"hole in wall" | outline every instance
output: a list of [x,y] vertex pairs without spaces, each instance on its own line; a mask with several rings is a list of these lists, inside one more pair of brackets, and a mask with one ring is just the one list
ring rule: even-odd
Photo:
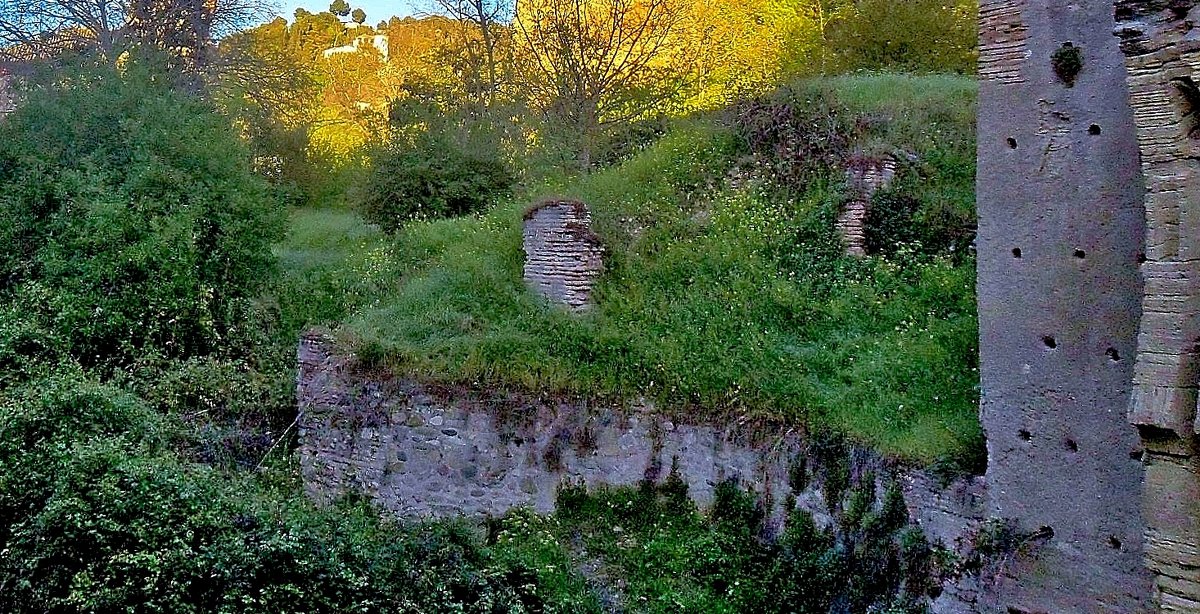
[[1056,349],[1058,346],[1056,339],[1052,336],[1045,336],[1041,339],[1046,348],[1051,349]]
[[1141,461],[1143,457],[1143,450],[1139,448],[1140,449],[1134,449],[1129,452],[1129,459],[1137,461]]
[[1018,145],[1016,139],[1012,137],[1008,137],[1006,140],[1007,146],[1011,149],[1016,149]]
[[1068,437],[1064,442],[1067,449],[1072,452],[1078,452],[1079,448],[1078,443],[1074,440]]
[[1088,133],[1091,135],[1100,135],[1102,131],[1100,126],[1096,124],[1091,124],[1088,129]]
[[1139,264],[1143,264],[1147,261],[1147,257],[1145,253],[1139,253],[1136,258],[1137,263]]
[[1073,251],[1073,256],[1078,259],[1086,259],[1086,252],[1081,249],[1077,249]]
[[1018,437],[1023,441],[1028,442],[1031,440],[1032,436],[1030,431],[1025,429],[1018,430]]
[[1122,545],[1121,540],[1115,536],[1110,535],[1107,539],[1108,546],[1113,549],[1120,549]]
[[1011,253],[1014,258],[1018,259],[1022,258],[1022,250],[1019,248],[1013,248]]
[[1053,528],[1049,526],[1043,526],[1029,535],[1030,540],[1048,540],[1054,538],[1055,532]]
[[1105,354],[1111,362],[1119,362],[1121,358],[1119,353],[1117,349],[1110,347],[1105,352]]

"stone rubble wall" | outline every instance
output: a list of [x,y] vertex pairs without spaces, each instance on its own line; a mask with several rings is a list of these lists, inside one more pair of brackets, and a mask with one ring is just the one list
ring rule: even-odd
[[[1152,580],[1143,563],[1143,525],[1138,513],[1143,475],[1142,442],[1126,418],[1132,385],[1143,290],[1138,265],[1145,225],[1136,133],[1111,3],[1068,0],[982,0],[980,8],[980,33],[977,204],[978,307],[980,338],[981,417],[988,444],[988,488],[991,515],[1014,520],[1023,534],[1038,536],[1004,568],[995,588],[996,611],[1018,613],[1143,612],[1151,607]],[[1082,57],[1082,70],[1071,74],[1071,56]]]
[[539,295],[573,309],[581,309],[589,304],[593,285],[602,270],[602,250],[599,240],[589,229],[591,220],[587,207],[582,202],[565,200],[550,200],[535,206],[525,216],[523,238],[525,255],[524,278],[528,286]]
[[[559,485],[567,481],[589,485],[635,485],[645,479],[664,480],[675,461],[691,495],[701,507],[711,504],[715,486],[731,478],[770,502],[771,520],[777,529],[784,516],[783,506],[789,494],[824,527],[833,524],[816,475],[802,491],[793,493],[788,474],[805,444],[800,436],[788,433],[756,438],[742,428],[672,422],[647,408],[590,407],[584,402],[520,396],[491,397],[440,391],[405,380],[357,370],[353,357],[338,352],[329,336],[313,332],[304,336],[298,349],[299,454],[306,493],[316,501],[327,503],[349,492],[362,492],[386,510],[408,517],[430,517],[500,515],[520,505],[551,513]],[[904,491],[912,519],[924,529],[929,539],[961,552],[970,547],[987,505],[982,479],[959,480],[945,487],[924,472],[897,469],[866,450],[854,449],[851,470],[857,476],[869,471],[882,483],[886,475],[894,475]],[[975,588],[949,587],[933,608],[940,613],[974,612]]]
[[845,243],[847,254],[855,256],[866,256],[865,224],[869,211],[871,199],[878,190],[886,188],[894,178],[897,166],[895,158],[888,156],[881,159],[861,158],[850,162],[846,171],[847,189],[850,197],[843,206],[836,220],[835,227]]
[[1146,221],[1144,262],[1141,266],[1145,284],[1129,420],[1138,427],[1145,450],[1142,513],[1145,520],[1146,564],[1155,576],[1155,603],[1162,612],[1200,612],[1200,460],[1196,438],[1197,386],[1200,376],[1200,202],[1200,88],[1200,41],[1193,26],[1200,14],[1193,1],[1170,2],[1124,0],[1116,4],[1117,30],[1128,71],[1128,82],[1146,184],[1144,206]]
[[16,96],[13,90],[12,77],[6,75],[0,70],[0,119],[15,110],[16,106]]

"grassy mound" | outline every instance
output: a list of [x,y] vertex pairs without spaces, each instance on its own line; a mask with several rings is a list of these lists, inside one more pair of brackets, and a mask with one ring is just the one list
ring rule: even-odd
[[[960,229],[973,221],[974,83],[961,77],[847,76],[788,88],[760,104],[793,113],[798,143],[813,146],[805,123],[830,117],[855,128],[846,155],[896,154],[905,160],[895,188],[879,195],[876,203],[886,214],[875,235],[887,248],[866,259],[845,258],[831,226],[843,197],[840,170],[826,169],[794,182],[781,180],[780,167],[796,162],[752,150],[740,125],[725,118],[689,119],[618,166],[529,189],[526,199],[501,205],[482,216],[410,224],[388,241],[347,213],[297,212],[283,256],[298,284],[300,302],[338,287],[341,298],[319,305],[317,321],[345,320],[342,329],[364,354],[401,371],[431,378],[654,400],[662,410],[715,419],[763,417],[847,434],[888,454],[923,462],[969,455],[978,445],[974,260],[957,239],[937,244],[943,228]],[[577,197],[588,203],[608,254],[594,309],[580,317],[541,303],[522,285],[521,213],[529,200],[549,194]]]

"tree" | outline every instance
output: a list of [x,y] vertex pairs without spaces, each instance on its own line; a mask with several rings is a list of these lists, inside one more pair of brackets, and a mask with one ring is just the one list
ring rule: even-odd
[[354,22],[360,25],[364,24],[367,16],[365,12],[360,8],[355,8],[352,13],[352,18]]
[[5,0],[0,6],[0,53],[23,59],[56,55],[67,50],[95,49],[105,58],[116,58],[116,50],[123,47],[130,15],[130,2],[123,0]]
[[301,56],[302,60],[310,65],[315,65],[325,49],[340,44],[339,40],[345,33],[345,26],[336,16],[328,12],[312,13],[301,8],[295,11],[293,24],[288,30],[288,47]]
[[828,43],[837,58],[842,70],[869,69],[972,73],[975,69],[977,33],[977,3],[972,0],[857,0],[850,14],[832,25],[828,35]]
[[515,23],[520,36],[522,59],[530,77],[523,82],[536,104],[555,123],[572,130],[578,139],[579,162],[583,168],[590,168],[597,143],[614,127],[626,125],[660,109],[682,92],[691,75],[695,50],[680,35],[690,7],[683,0],[518,0]]
[[345,17],[350,14],[350,7],[346,0],[334,0],[329,7],[329,12],[340,17]]
[[512,20],[513,6],[508,0],[433,0],[437,10],[442,13],[472,26],[478,33],[482,46],[481,52],[468,41],[463,47],[472,60],[471,64],[483,67],[481,78],[475,80],[485,82],[486,100],[489,107],[494,106],[496,95],[500,88],[500,73],[499,66],[502,40],[508,28],[506,24]]
[[788,33],[785,53],[785,69],[792,74],[825,74],[836,69],[830,39],[833,32],[842,21],[854,15],[854,0],[800,0],[794,6],[798,18]]
[[184,58],[189,68],[202,64],[214,40],[242,29],[269,14],[265,0],[4,0],[0,5],[0,59],[26,59],[54,57],[66,52],[93,54],[112,63],[123,53],[137,46],[148,46],[165,51],[175,59]]

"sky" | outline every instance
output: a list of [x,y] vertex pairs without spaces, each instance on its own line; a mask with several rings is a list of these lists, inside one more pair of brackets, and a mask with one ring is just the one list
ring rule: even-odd
[[[367,13],[367,24],[375,24],[394,15],[402,17],[418,11],[412,7],[422,8],[424,5],[423,0],[347,0],[352,8],[361,8]],[[304,8],[313,13],[328,10],[331,0],[284,0],[278,4],[282,8],[281,14],[290,20],[297,8]]]

